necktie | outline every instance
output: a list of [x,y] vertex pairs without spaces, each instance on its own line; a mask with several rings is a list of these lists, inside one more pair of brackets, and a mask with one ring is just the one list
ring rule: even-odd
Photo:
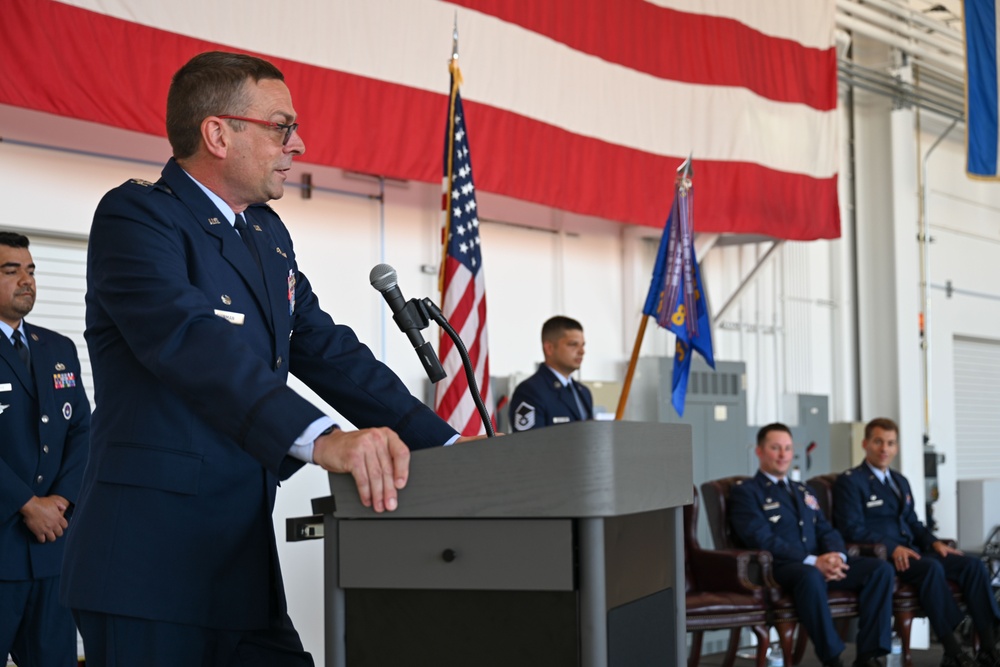
[[13,346],[19,357],[26,367],[30,369],[31,368],[30,359],[30,351],[23,339],[23,332],[19,329],[14,331],[12,340]]
[[901,498],[901,494],[892,480],[889,473],[887,471],[883,478],[883,485],[891,489],[897,498]]
[[251,238],[249,229],[242,214],[237,214],[234,225],[240,236],[260,270],[261,267],[261,261],[256,247]]
[[571,379],[568,386],[575,400],[579,415],[581,420],[587,420],[589,417],[573,381]]

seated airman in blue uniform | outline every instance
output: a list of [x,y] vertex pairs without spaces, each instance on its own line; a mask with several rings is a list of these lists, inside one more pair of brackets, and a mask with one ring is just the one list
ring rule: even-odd
[[897,424],[890,419],[880,418],[867,423],[863,445],[867,460],[841,475],[835,486],[834,517],[836,527],[851,541],[884,544],[900,580],[918,588],[921,605],[945,650],[943,666],[972,664],[972,659],[962,652],[954,631],[964,618],[953,597],[946,580],[958,582],[981,642],[978,663],[989,666],[1000,665],[996,644],[994,628],[1000,616],[985,567],[979,559],[967,556],[940,540],[917,518],[910,486],[906,477],[888,468],[899,451]]

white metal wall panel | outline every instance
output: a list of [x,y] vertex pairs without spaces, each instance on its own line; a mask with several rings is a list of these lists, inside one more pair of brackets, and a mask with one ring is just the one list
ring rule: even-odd
[[957,480],[1000,478],[1000,341],[994,341],[956,336],[954,340],[954,365]]

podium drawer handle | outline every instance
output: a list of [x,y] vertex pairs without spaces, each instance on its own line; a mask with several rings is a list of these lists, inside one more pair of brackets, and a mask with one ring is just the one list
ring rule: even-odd
[[447,563],[453,562],[457,556],[455,550],[448,548],[443,551],[441,555],[442,559]]

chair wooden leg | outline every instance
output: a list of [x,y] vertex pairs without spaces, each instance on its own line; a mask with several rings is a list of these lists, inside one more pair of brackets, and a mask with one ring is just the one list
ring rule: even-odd
[[808,642],[808,635],[804,627],[799,626],[798,635],[796,640],[793,658],[791,665],[799,665],[804,657]]
[[735,661],[737,651],[739,647],[739,640],[742,628],[739,627],[730,629],[730,635],[726,653],[721,667],[732,667]]
[[688,660],[688,667],[697,667],[700,661],[702,647],[703,631],[696,631],[692,631],[691,645]]
[[757,638],[758,642],[756,657],[755,667],[766,667],[767,656],[769,645],[769,629],[763,625],[755,625],[750,627]]
[[791,622],[781,622],[774,624],[779,634],[779,640],[785,665],[793,665],[793,640],[797,623],[793,621]]
[[895,614],[895,619],[896,631],[901,640],[902,650],[902,658],[904,667],[913,667],[910,645],[912,624],[914,616],[913,612],[905,611],[900,611]]

